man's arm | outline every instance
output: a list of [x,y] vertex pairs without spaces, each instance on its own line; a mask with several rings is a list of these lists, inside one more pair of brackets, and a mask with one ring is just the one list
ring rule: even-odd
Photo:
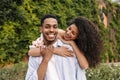
[[[52,53],[54,53],[50,50],[53,50],[53,47],[47,47],[49,48],[44,48],[42,52],[41,50],[41,56],[42,54],[41,58],[37,57],[33,57],[31,55],[29,58],[28,69],[25,80],[43,80],[47,69],[48,63],[52,56]],[[39,64],[40,61],[40,66]],[[42,58],[43,56],[43,60]]]
[[43,80],[45,76],[48,64],[48,63],[52,56],[53,52],[54,51],[50,51],[53,50],[53,47],[49,46],[50,47],[44,48],[44,49],[41,53],[43,58],[41,63],[37,71],[38,79],[39,80]]
[[39,80],[43,80],[46,73],[47,68],[49,60],[43,59],[37,71],[38,79]]

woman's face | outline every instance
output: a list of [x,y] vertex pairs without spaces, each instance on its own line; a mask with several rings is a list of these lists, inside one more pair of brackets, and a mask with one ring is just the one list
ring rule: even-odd
[[79,31],[78,33],[78,29],[75,24],[71,24],[66,30],[64,36],[63,36],[66,41],[75,40],[77,38]]

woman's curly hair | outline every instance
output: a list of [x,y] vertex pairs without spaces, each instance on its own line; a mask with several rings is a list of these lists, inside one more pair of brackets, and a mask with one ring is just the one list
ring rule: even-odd
[[100,55],[103,49],[103,43],[99,34],[98,30],[99,30],[98,28],[94,23],[83,17],[78,17],[74,19],[70,24],[71,26],[71,24],[75,24],[77,27],[79,31],[79,33],[77,39],[74,40],[78,47],[79,47],[80,51],[82,51],[84,54],[89,64],[89,67],[95,67],[100,61]]

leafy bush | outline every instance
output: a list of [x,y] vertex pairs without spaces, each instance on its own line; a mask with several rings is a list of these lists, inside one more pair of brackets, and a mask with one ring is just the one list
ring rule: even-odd
[[105,65],[107,64],[103,64],[101,65],[95,69],[88,69],[87,72],[87,79],[90,80],[120,80],[120,64],[118,65],[109,64]]
[[25,80],[25,77],[27,68],[27,64],[25,63],[19,63],[12,66],[9,66],[5,68],[0,69],[0,80]]
[[[43,1],[35,0],[1,0],[0,3],[1,4],[0,7],[0,43],[0,67],[11,63],[17,63],[22,60],[25,55],[27,54],[28,48],[28,47],[31,43],[34,40],[39,36],[39,32],[40,20],[42,16],[48,13],[52,13],[58,16],[59,18],[59,24],[60,28],[64,29],[66,28],[69,21],[70,20],[75,17],[78,16],[85,16],[96,23],[98,23],[98,13],[97,4],[95,0],[78,1],[70,0],[41,0]],[[92,4],[94,5],[91,5]]]

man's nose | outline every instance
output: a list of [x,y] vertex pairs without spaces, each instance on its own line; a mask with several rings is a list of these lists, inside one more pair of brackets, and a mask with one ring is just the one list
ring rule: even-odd
[[51,26],[50,31],[54,31],[54,28],[52,27]]

